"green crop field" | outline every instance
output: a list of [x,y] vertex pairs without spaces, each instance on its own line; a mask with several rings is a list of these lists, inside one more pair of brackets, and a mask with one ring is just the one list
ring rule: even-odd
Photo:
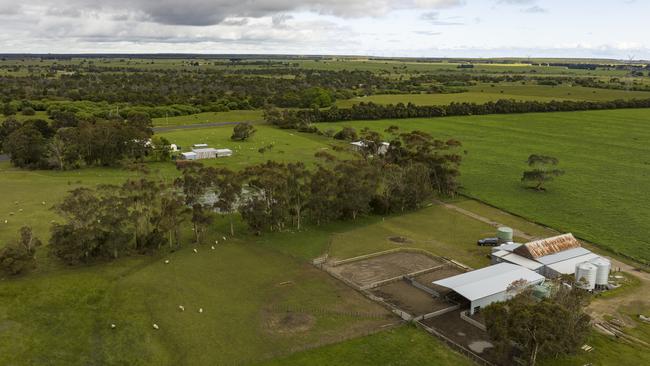
[[[404,131],[417,130],[427,131],[440,138],[456,138],[462,141],[467,152],[462,169],[463,192],[504,209],[564,231],[571,231],[578,236],[597,243],[609,249],[646,262],[650,261],[650,246],[646,243],[650,233],[650,222],[644,218],[650,199],[647,192],[650,187],[650,130],[646,127],[650,116],[649,110],[619,110],[560,113],[504,115],[382,121],[365,121],[318,125],[321,129],[346,126],[366,127],[380,131],[391,125],[398,125]],[[524,188],[520,181],[527,157],[532,153],[552,155],[559,158],[566,175],[551,183],[546,192],[537,192]]]

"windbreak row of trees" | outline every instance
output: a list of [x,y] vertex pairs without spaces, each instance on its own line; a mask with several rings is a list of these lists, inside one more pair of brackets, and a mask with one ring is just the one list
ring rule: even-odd
[[421,106],[410,103],[406,104],[401,103],[384,105],[372,103],[360,103],[347,108],[313,109],[289,110],[267,109],[264,114],[266,121],[271,123],[281,128],[303,128],[314,122],[333,122],[359,120],[397,119],[410,118],[429,118],[434,117],[521,113],[575,111],[612,109],[635,108],[650,108],[650,99],[641,99],[606,101],[551,101],[547,102],[531,101],[519,101],[503,99],[495,102],[488,102],[483,104],[469,103],[452,103],[448,105],[434,106]]
[[148,179],[129,180],[120,186],[104,185],[95,189],[79,188],[74,190],[54,209],[66,222],[53,224],[49,248],[53,255],[70,264],[82,263],[102,259],[112,259],[133,253],[152,252],[164,247],[177,248],[181,241],[181,225],[186,221],[192,224],[193,242],[201,243],[211,224],[220,216],[230,220],[230,234],[234,235],[234,219],[238,213],[251,232],[259,235],[265,231],[299,230],[306,224],[319,225],[335,220],[353,220],[368,213],[383,214],[412,210],[422,206],[434,194],[453,195],[458,187],[459,167],[462,159],[458,151],[460,143],[454,140],[442,141],[419,131],[395,135],[389,150],[384,155],[376,155],[378,134],[368,131],[366,136],[367,146],[362,153],[365,159],[339,160],[325,152],[318,152],[319,163],[312,170],[300,162],[287,164],[270,161],[236,172],[225,168],[205,167],[199,163],[183,161],[176,164],[182,174],[169,185]]
[[51,124],[43,120],[28,120],[22,123],[12,118],[5,120],[0,126],[0,145],[4,153],[8,154],[13,165],[23,168],[38,169],[55,169],[64,170],[78,168],[83,165],[88,166],[112,166],[126,160],[133,161],[141,161],[147,158],[158,161],[168,160],[170,156],[169,142],[163,138],[155,137],[151,140],[153,133],[151,120],[147,115],[139,113],[131,113],[126,120],[120,119],[104,120],[100,119],[80,120],[73,118],[56,120]]

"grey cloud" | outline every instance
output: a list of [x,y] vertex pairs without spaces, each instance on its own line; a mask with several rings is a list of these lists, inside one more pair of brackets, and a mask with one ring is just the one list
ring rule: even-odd
[[[464,4],[464,0],[328,0],[305,0],[301,1],[287,0],[183,0],[181,4],[176,0],[114,0],[110,1],[96,0],[67,0],[64,5],[52,6],[51,1],[43,0],[32,0],[30,5],[45,7],[50,15],[58,14],[62,16],[74,15],[79,16],[85,11],[129,13],[139,13],[144,18],[152,22],[170,25],[206,26],[218,24],[232,17],[260,17],[296,11],[310,11],[326,15],[332,15],[340,17],[358,17],[382,15],[396,9],[424,9],[447,8]],[[0,0],[0,10],[5,5],[11,5],[12,1],[8,0]]]

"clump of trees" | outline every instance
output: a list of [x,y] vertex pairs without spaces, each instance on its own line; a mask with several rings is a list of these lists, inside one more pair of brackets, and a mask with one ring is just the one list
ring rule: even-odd
[[559,161],[557,158],[544,155],[531,154],[527,160],[527,164],[531,169],[523,172],[523,175],[521,181],[525,183],[531,183],[533,184],[532,188],[538,191],[545,191],[544,184],[551,181],[555,178],[566,174],[563,170],[557,168]]
[[53,223],[51,230],[52,234],[49,243],[49,250],[56,257],[69,264],[85,263],[100,259],[114,259],[134,253],[145,253],[159,249],[167,243],[172,247],[179,244],[179,230],[181,223],[185,221],[188,211],[180,194],[171,186],[144,178],[127,180],[123,185],[100,185],[96,189],[80,188],[72,190],[60,203],[53,207],[54,211],[64,218],[65,223]]
[[49,168],[62,170],[78,168],[83,165],[90,166],[113,166],[124,160],[142,161],[146,158],[165,161],[170,158],[169,141],[163,138],[151,138],[153,133],[151,120],[148,115],[134,112],[125,120],[120,119],[104,120],[95,119],[81,120],[74,116],[64,115],[50,124],[42,120],[31,120],[21,123],[11,118],[4,121],[0,127],[0,141],[3,151],[9,155],[12,163],[18,167],[32,169],[44,169]]
[[42,245],[41,241],[36,237],[34,235],[30,227],[24,226],[19,231],[19,238],[15,241],[10,243],[0,250],[0,269],[12,275],[17,275],[35,266],[35,259],[36,249]]
[[520,289],[516,283],[508,290],[520,292],[507,302],[494,303],[484,309],[483,314],[489,335],[495,345],[496,352],[503,364],[512,364],[513,359],[520,364],[534,366],[539,359],[553,358],[576,352],[584,342],[590,330],[590,317],[584,311],[590,298],[588,293],[576,287],[570,288],[559,284],[549,298],[542,299],[536,298],[530,288]]
[[231,139],[235,141],[245,141],[252,137],[256,131],[255,127],[250,123],[244,122],[242,123],[238,123],[233,129],[233,133]]

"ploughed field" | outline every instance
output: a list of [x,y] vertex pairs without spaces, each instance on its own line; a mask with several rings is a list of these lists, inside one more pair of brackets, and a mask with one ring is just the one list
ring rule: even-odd
[[[321,129],[338,129],[349,125],[359,130],[365,127],[381,132],[391,125],[398,125],[401,131],[422,130],[442,139],[455,138],[461,141],[467,154],[462,165],[462,192],[498,207],[563,231],[570,231],[581,238],[595,242],[611,250],[645,262],[650,262],[650,221],[646,220],[650,199],[650,109],[479,116],[399,120],[363,121],[318,124]],[[520,179],[523,171],[527,168],[525,161],[530,154],[543,154],[560,158],[560,168],[566,171],[565,175],[550,183],[545,192],[535,192],[522,186]]]

